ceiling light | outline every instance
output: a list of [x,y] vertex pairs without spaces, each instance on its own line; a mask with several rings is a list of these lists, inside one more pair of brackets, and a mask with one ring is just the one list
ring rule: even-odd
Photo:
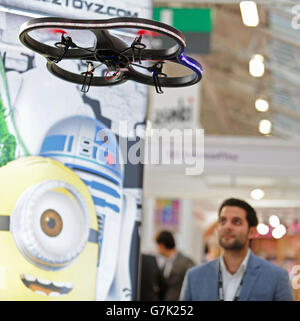
[[259,234],[264,235],[268,234],[269,230],[269,229],[268,225],[267,225],[263,223],[259,223],[257,227],[257,230]]
[[250,194],[253,199],[256,200],[261,200],[264,196],[264,191],[260,189],[255,189],[253,190],[252,190]]
[[279,226],[280,224],[280,220],[278,216],[277,215],[273,215],[269,218],[269,222],[271,226],[275,228]]
[[262,77],[264,74],[265,67],[264,64],[264,58],[262,55],[256,54],[257,55],[253,55],[249,62],[249,72],[251,76],[256,77]]
[[281,224],[276,228],[279,229],[283,237],[284,234],[286,234],[286,230],[287,231],[285,226],[282,224]]
[[266,135],[271,133],[272,123],[268,120],[264,119],[259,122],[259,132],[263,134],[267,134]]
[[262,99],[257,99],[255,102],[255,106],[257,111],[262,112],[266,112],[269,108],[269,104],[266,100]]
[[272,232],[272,236],[276,239],[279,239],[285,235],[286,231],[286,229],[284,225],[281,224],[275,228]]
[[276,239],[280,239],[281,238],[281,234],[279,230],[275,228],[272,232],[272,236]]
[[256,3],[253,1],[241,1],[240,4],[240,9],[243,23],[247,26],[252,27],[256,27],[259,23],[259,19],[257,7]]

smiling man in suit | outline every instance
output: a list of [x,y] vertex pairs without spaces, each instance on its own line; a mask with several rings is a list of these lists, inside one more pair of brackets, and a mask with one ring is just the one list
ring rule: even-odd
[[258,222],[255,210],[249,204],[242,200],[232,198],[224,201],[220,207],[219,214],[217,232],[218,230],[219,243],[223,250],[221,257],[200,266],[195,267],[187,271],[182,289],[180,299],[184,301],[278,301],[288,301],[293,300],[293,296],[289,281],[289,277],[287,271],[266,261],[258,257],[252,253],[249,247],[249,243],[255,235]]

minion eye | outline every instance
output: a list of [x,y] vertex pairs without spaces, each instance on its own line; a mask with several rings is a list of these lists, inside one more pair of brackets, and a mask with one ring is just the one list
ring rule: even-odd
[[40,222],[42,230],[47,236],[53,237],[58,236],[61,232],[63,228],[63,222],[61,216],[54,210],[52,209],[48,209],[42,214]]
[[38,266],[47,270],[52,270],[64,268],[73,262],[82,251],[88,240],[89,234],[89,213],[83,197],[75,187],[65,182],[59,181],[47,181],[35,185],[24,191],[17,202],[13,213],[11,217],[11,230],[18,248],[21,252],[29,261]]

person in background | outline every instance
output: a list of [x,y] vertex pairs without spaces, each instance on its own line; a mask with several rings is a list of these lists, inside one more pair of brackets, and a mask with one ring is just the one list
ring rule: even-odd
[[140,301],[157,301],[162,299],[161,296],[162,283],[163,283],[162,275],[157,263],[155,255],[146,254],[142,253],[141,256],[141,261],[140,284]]
[[186,271],[190,268],[195,265],[193,261],[179,252],[176,248],[175,240],[171,232],[163,230],[156,234],[155,239],[158,253],[165,258],[165,263],[162,270],[163,277],[162,300],[165,301],[175,301],[179,300],[180,292]]
[[209,246],[206,242],[204,245],[204,256],[202,262],[203,263],[209,262],[210,261],[214,259],[214,257],[212,253],[211,254]]
[[180,299],[184,301],[264,301],[288,301],[293,300],[293,296],[289,281],[288,272],[282,268],[274,265],[267,261],[254,255],[249,248],[250,241],[255,235],[258,222],[255,210],[249,204],[242,200],[232,198],[224,201],[219,208],[217,233],[218,232],[219,243],[224,252],[220,257],[203,265],[192,268],[187,272],[181,292]]

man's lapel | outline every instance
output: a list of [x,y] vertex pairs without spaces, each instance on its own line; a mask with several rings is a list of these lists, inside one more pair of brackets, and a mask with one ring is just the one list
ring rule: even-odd
[[181,260],[181,256],[180,252],[177,252],[173,262],[172,265],[172,267],[169,274],[168,278],[171,278],[172,279],[174,273],[176,273],[177,268],[178,270],[178,265],[177,263]]
[[250,293],[252,289],[256,282],[258,275],[259,277],[259,272],[261,267],[259,261],[258,261],[253,253],[251,253],[250,256],[248,264],[244,277],[241,293],[239,300],[243,301],[248,299]]
[[210,278],[209,276],[207,279],[208,285],[206,289],[206,295],[209,301],[212,300],[217,301],[219,300],[218,289],[219,271],[220,261],[220,257],[218,257],[218,258],[211,262]]

